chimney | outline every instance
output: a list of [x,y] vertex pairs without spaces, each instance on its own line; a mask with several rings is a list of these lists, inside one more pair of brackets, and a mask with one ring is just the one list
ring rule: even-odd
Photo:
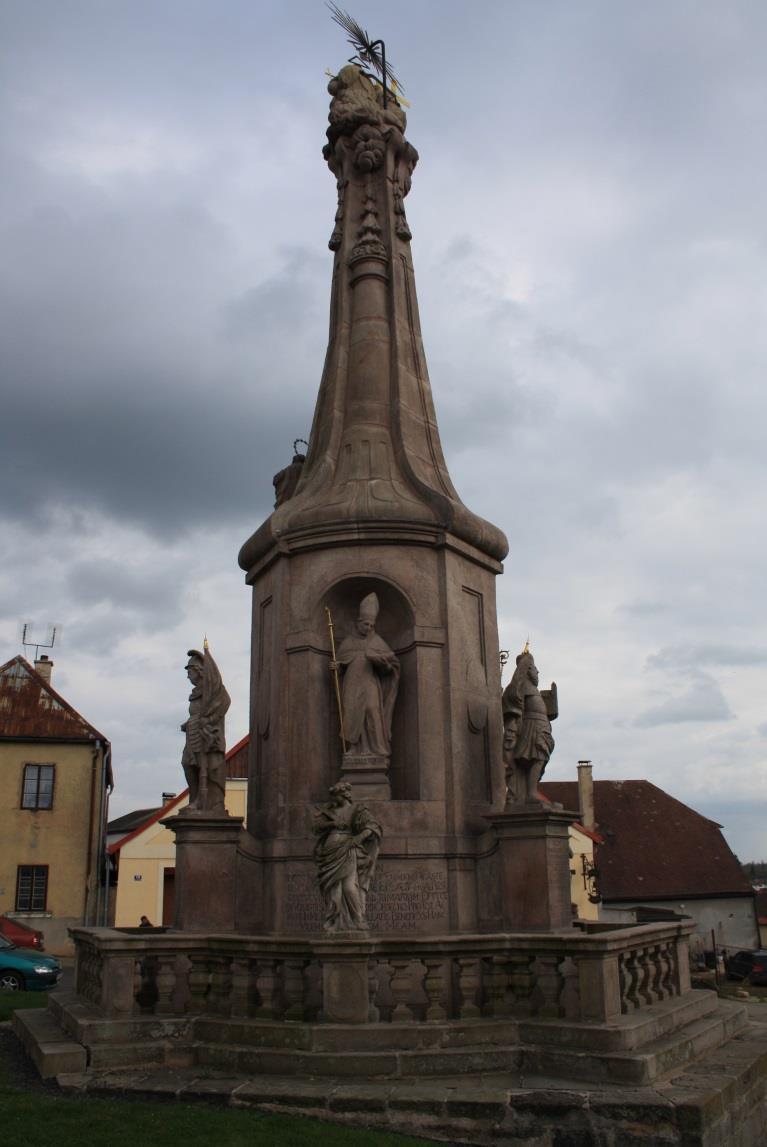
[[175,798],[177,794],[174,792],[162,792],[162,804],[164,805],[166,804]]
[[591,831],[595,830],[594,797],[592,763],[588,760],[579,760],[578,765],[578,785],[581,820],[583,827]]
[[34,663],[35,671],[48,682],[50,682],[53,663],[46,654],[42,654]]

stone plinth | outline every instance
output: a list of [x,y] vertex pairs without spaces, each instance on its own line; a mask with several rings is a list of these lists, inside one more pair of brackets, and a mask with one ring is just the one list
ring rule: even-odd
[[351,783],[356,800],[391,800],[391,788],[388,776],[389,758],[382,756],[355,754],[347,753],[342,757],[341,770],[341,780]]
[[182,813],[161,823],[176,834],[176,891],[174,927],[181,930],[234,931],[236,926],[236,853],[243,817],[211,816],[203,812],[197,813],[192,811]]
[[573,923],[570,890],[569,827],[578,817],[577,813],[541,804],[520,804],[502,813],[488,816],[498,839],[501,918],[501,927],[516,930],[553,931],[571,927]]

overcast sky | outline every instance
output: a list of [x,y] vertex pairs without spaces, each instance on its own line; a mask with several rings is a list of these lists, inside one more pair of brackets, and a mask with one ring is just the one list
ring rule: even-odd
[[[558,681],[561,713],[548,778],[573,779],[578,758],[592,758],[597,779],[647,778],[721,823],[742,860],[767,856],[767,634],[764,605],[767,312],[765,4],[760,0],[415,2],[349,0],[353,16],[380,37],[412,103],[407,136],[421,153],[408,205],[426,351],[448,466],[465,503],[506,530],[512,548],[498,587],[501,645],[517,651],[529,636],[543,679]],[[235,559],[240,545],[271,510],[273,474],[289,461],[293,439],[309,432],[326,340],[335,184],[321,157],[328,105],[326,68],[338,69],[351,52],[320,0],[4,0],[0,14],[0,489],[0,662],[20,652],[19,621],[62,623],[53,684],[113,742],[116,782],[111,814],[158,803],[161,791],[182,788],[180,724],[187,712],[186,650],[208,636],[232,698],[228,743],[246,733],[250,597]]]

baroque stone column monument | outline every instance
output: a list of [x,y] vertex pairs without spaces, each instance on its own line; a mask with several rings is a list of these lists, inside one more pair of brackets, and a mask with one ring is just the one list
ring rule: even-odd
[[[752,1147],[760,1138],[728,1137],[741,1112],[756,1121],[765,1109],[764,1048],[747,1049],[735,1093],[728,1040],[747,1023],[742,1006],[690,988],[687,921],[634,926],[572,921],[567,830],[578,814],[541,801],[537,787],[554,746],[551,723],[559,716],[556,685],[540,690],[537,666],[528,647],[519,654],[511,683],[502,695],[494,584],[508,547],[503,533],[464,506],[451,482],[441,448],[420,331],[405,203],[418,154],[405,137],[405,113],[358,66],[348,64],[330,81],[330,121],[324,155],[337,184],[329,343],[306,456],[297,454],[275,480],[276,508],[243,545],[239,561],[253,590],[248,821],[227,817],[223,802],[223,719],[229,700],[210,652],[190,652],[191,697],[183,762],[191,797],[189,810],[167,822],[176,831],[178,910],[175,928],[149,935],[111,929],[76,929],[76,1000],[52,1003],[63,1027],[88,1047],[88,1068],[162,1063],[223,1072],[240,1096],[262,1094],[258,1077],[288,1073],[336,1110],[312,1077],[366,1079],[365,1100],[401,1128],[397,1095],[401,1081],[485,1072],[547,1077],[546,1091],[528,1091],[522,1106],[507,1088],[491,1106],[515,1142],[595,1141],[595,1118],[608,1083],[654,1088],[724,1043],[728,1082],[712,1083],[698,1106],[697,1077],[644,1110],[620,1101],[601,1118],[608,1135],[627,1118],[648,1143],[662,1124],[665,1142]],[[445,1113],[465,1117],[473,1097],[451,1099],[453,1084],[436,1102],[422,1085],[404,1098],[445,1130]],[[704,1109],[717,1135],[688,1131]],[[31,1033],[35,1013],[20,1012],[15,1027]],[[562,1125],[541,1136],[551,1118]]]
[[[322,905],[313,880],[309,811],[342,776],[385,828],[383,843],[367,911],[372,931],[411,933],[475,929],[484,925],[476,883],[487,813],[504,808],[501,695],[494,582],[508,547],[502,532],[464,506],[453,486],[443,456],[424,354],[405,206],[418,154],[405,137],[405,114],[392,97],[384,110],[381,89],[351,64],[330,81],[330,121],[324,155],[337,184],[338,204],[330,245],[333,258],[329,344],[305,461],[293,491],[242,547],[239,560],[253,589],[251,752],[248,822],[252,871],[242,889],[241,912],[253,928],[289,933],[320,928]],[[329,610],[338,643],[334,659],[326,623]]]

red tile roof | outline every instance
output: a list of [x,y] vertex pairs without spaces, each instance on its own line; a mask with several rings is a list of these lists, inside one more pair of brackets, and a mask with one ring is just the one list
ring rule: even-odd
[[108,745],[107,739],[87,721],[20,655],[0,666],[0,739],[26,739],[60,741],[92,741],[99,740]]
[[[608,781],[594,781],[595,826],[604,841],[595,845],[595,864],[599,871],[599,886],[604,901],[681,900],[700,897],[754,894],[751,886],[743,874],[737,859],[727,844],[717,823],[703,816],[647,780]],[[552,782],[540,786],[545,795],[569,808],[579,808],[578,782]]]
[[249,734],[247,734],[226,753],[227,773],[227,779],[248,779],[248,762]]

